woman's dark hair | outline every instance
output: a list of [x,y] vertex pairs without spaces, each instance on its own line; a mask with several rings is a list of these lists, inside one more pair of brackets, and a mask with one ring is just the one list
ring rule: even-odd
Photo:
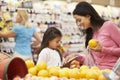
[[87,2],[83,2],[85,1],[78,3],[75,8],[73,12],[73,15],[77,15],[84,16],[90,15],[92,17],[90,19],[91,27],[86,30],[86,35],[87,33],[86,38],[85,47],[87,47],[88,43],[88,41],[92,38],[93,34],[93,31],[95,31],[101,27],[105,21],[105,20],[101,18],[94,8]]

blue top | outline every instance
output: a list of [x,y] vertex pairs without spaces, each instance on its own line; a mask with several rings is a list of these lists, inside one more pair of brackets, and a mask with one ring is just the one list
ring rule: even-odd
[[14,50],[22,55],[27,55],[25,56],[30,55],[31,55],[31,45],[30,45],[32,37],[35,31],[35,28],[33,27],[27,28],[23,25],[21,25],[13,27],[12,31],[16,34],[15,40],[16,44],[14,48]]

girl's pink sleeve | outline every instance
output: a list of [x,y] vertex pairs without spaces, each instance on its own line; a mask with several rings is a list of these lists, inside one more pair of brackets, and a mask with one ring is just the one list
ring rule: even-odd
[[116,56],[120,56],[120,30],[114,23],[110,22],[109,23],[107,26],[109,27],[106,27],[106,28],[110,35],[111,39],[115,42],[118,47],[103,47],[102,50],[103,53],[107,53],[106,52]]

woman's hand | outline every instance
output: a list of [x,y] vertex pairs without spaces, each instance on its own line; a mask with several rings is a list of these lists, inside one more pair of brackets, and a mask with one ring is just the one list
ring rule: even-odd
[[89,49],[92,49],[90,50],[101,52],[102,51],[102,47],[100,43],[98,42],[96,47],[94,48],[89,47]]

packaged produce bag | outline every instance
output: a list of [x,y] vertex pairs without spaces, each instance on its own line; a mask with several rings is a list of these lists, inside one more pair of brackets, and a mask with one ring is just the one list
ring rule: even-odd
[[69,67],[70,69],[71,63],[72,61],[76,61],[79,62],[79,66],[83,65],[85,59],[83,55],[80,54],[82,53],[72,53],[70,54],[65,57],[64,63],[62,67]]
[[0,21],[0,26],[1,30],[3,27],[4,29],[5,21]]
[[11,19],[10,13],[9,12],[5,12],[4,14],[3,12],[3,17],[5,21],[10,21]]
[[103,75],[109,80],[120,80],[120,58],[119,58],[113,68],[111,72],[108,74],[104,72]]

